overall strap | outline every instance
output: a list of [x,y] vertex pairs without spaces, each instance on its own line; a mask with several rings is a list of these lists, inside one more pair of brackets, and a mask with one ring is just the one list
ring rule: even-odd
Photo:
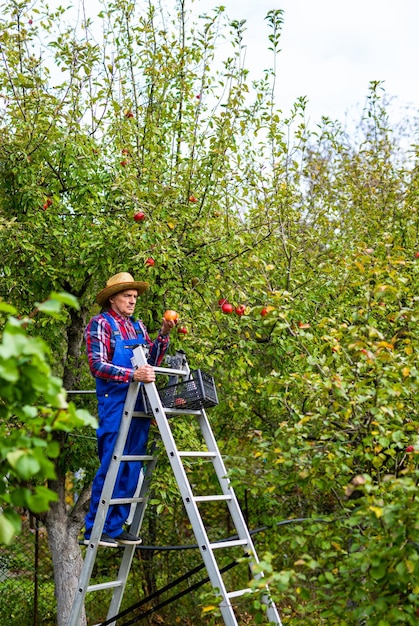
[[121,337],[121,334],[116,323],[116,321],[112,315],[111,315],[107,312],[103,312],[102,314],[111,326],[113,336],[116,337]]

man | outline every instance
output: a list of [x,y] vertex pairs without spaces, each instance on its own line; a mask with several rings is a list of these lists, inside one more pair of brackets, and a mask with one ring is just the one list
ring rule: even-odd
[[[170,331],[175,327],[176,321],[163,319],[159,335],[153,343],[142,320],[134,321],[133,315],[137,299],[148,287],[148,283],[135,281],[130,273],[122,272],[111,277],[96,297],[96,301],[102,308],[102,312],[91,319],[85,330],[86,347],[90,369],[96,380],[96,391],[98,402],[99,427],[97,431],[98,451],[100,466],[93,481],[90,509],[85,519],[85,544],[88,544],[105,478],[110,464],[120,425],[130,381],[145,383],[155,382],[154,366],[159,366],[168,347]],[[117,548],[119,544],[130,545],[140,544],[142,539],[122,529],[130,513],[130,505],[110,505],[99,545]],[[133,497],[137,485],[142,463],[136,462],[122,462],[114,489],[113,497]],[[150,423],[149,418],[134,418],[131,423],[124,454],[137,455],[145,454]],[[131,362],[133,346],[146,342],[149,347],[148,364],[133,369]],[[139,393],[135,411],[143,411],[142,401]]]

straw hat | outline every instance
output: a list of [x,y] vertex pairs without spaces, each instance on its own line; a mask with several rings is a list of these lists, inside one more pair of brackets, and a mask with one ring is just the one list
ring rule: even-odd
[[103,306],[110,297],[115,294],[122,291],[133,289],[137,290],[139,295],[143,293],[148,288],[149,284],[145,282],[135,281],[131,274],[125,272],[121,272],[109,278],[104,289],[99,292],[96,297],[96,301],[99,305]]

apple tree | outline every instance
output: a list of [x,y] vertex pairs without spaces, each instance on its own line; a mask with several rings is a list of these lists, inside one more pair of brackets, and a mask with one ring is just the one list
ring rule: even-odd
[[[127,271],[151,283],[138,311],[152,333],[166,308],[176,309],[186,333],[173,338],[172,349],[185,348],[192,365],[211,371],[219,385],[220,405],[212,411],[213,423],[250,525],[273,527],[261,542],[283,616],[295,623],[336,623],[344,605],[359,620],[372,620],[390,609],[412,620],[417,591],[407,580],[416,569],[414,481],[417,422],[415,401],[417,197],[417,167],[398,151],[379,97],[379,84],[373,83],[359,137],[348,138],[339,124],[326,119],[311,133],[304,123],[305,99],[300,97],[287,117],[274,106],[275,70],[269,70],[250,85],[243,58],[244,22],[227,22],[220,7],[189,28],[185,6],[174,7],[169,20],[153,4],[142,7],[118,0],[94,18],[84,13],[83,22],[74,26],[63,9],[21,2],[3,8],[1,83],[0,240],[4,261],[1,296],[27,314],[52,291],[76,295],[81,308],[66,310],[61,319],[35,318],[36,331],[52,346],[53,368],[68,391],[92,387],[83,352],[83,330],[90,315],[96,312],[94,297],[112,273]],[[93,451],[64,435],[55,437],[63,451],[49,485],[58,496],[46,516],[55,572],[59,624],[65,624],[81,564],[80,551],[71,575],[66,568],[70,549],[75,555],[89,484],[69,513],[65,501],[66,472],[87,466]],[[156,482],[156,506],[161,514],[150,516],[150,537],[160,533],[172,544],[181,529],[181,506],[174,501],[174,486],[166,475]],[[282,11],[268,12],[269,43],[275,68],[282,22]],[[161,568],[149,567],[148,587],[161,582]],[[389,573],[383,573],[383,563],[401,549],[400,559]],[[228,39],[229,51],[217,69],[220,38]],[[233,304],[231,314],[220,306],[221,299]],[[403,544],[403,526],[412,532]]]

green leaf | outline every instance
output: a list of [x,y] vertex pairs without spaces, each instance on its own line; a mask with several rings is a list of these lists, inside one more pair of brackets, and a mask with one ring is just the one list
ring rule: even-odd
[[34,493],[27,494],[27,506],[32,512],[36,513],[40,513],[48,510],[50,503],[58,501],[58,495],[54,492],[47,488],[42,486],[37,486]]
[[71,294],[67,292],[52,292],[49,299],[57,301],[61,303],[77,310],[80,310],[80,305],[77,298]]
[[28,480],[35,476],[40,471],[41,467],[40,463],[33,455],[32,451],[15,450],[8,453],[6,458],[18,476],[19,476],[24,480]]
[[21,520],[19,515],[15,511],[7,509],[0,512],[0,544],[2,543],[8,545],[12,543],[15,536],[19,534],[21,530]]
[[13,306],[5,302],[0,298],[0,311],[12,315],[16,315],[17,313],[17,309]]

